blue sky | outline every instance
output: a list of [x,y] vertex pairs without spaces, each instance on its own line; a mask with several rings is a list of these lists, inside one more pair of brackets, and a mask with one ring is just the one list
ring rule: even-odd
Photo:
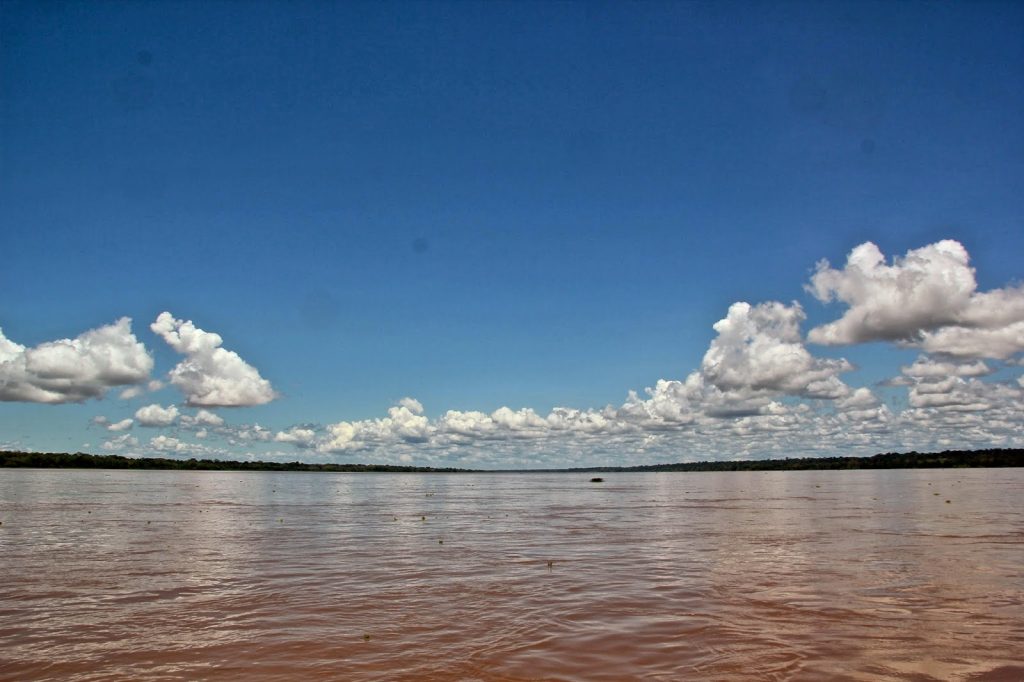
[[[0,432],[0,446],[44,450],[510,467],[1021,445],[1024,215],[1024,8],[1018,3],[62,3],[8,2],[0,5]],[[847,266],[847,255],[870,241],[885,264]],[[836,334],[812,330],[845,319]],[[162,335],[150,328],[167,311]]]

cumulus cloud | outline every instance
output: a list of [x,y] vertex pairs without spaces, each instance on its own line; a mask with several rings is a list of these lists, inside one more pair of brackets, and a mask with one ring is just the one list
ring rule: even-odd
[[169,454],[180,455],[184,454],[193,455],[201,455],[220,454],[220,453],[206,446],[199,444],[187,442],[175,437],[168,436],[161,434],[150,439],[148,445],[150,450],[154,451],[158,454]]
[[153,367],[153,360],[142,343],[132,334],[130,318],[125,317],[112,324],[88,331],[75,338],[46,342],[31,348],[13,342],[0,331],[0,401],[16,401],[46,403],[82,402],[88,399],[101,397],[113,387],[137,384],[147,379]]
[[293,427],[284,431],[277,432],[274,437],[274,442],[289,443],[301,448],[307,448],[313,446],[317,437],[317,431],[311,428]]
[[912,364],[901,367],[901,376],[891,380],[888,384],[909,386],[908,401],[912,408],[932,408],[938,410],[973,411],[978,412],[997,409],[1017,397],[1016,387],[984,382],[978,379],[994,372],[983,360],[970,361],[947,357],[942,360],[922,354]]
[[388,410],[388,416],[380,419],[338,422],[327,427],[327,439],[318,445],[319,450],[338,452],[363,449],[369,446],[398,441],[413,443],[423,443],[427,441],[432,430],[428,418],[423,415],[422,405],[414,399],[406,398]]
[[993,385],[974,380],[965,380],[959,377],[947,377],[940,380],[919,381],[909,389],[909,404],[916,408],[937,408],[976,411],[983,411],[992,408],[994,403],[985,396],[991,392]]
[[787,396],[831,400],[841,399],[850,393],[850,388],[839,378],[839,374],[854,369],[849,361],[814,357],[803,344],[800,327],[806,316],[797,303],[787,306],[778,302],[768,302],[753,306],[742,301],[731,305],[726,316],[712,327],[718,334],[711,342],[699,369],[689,374],[684,381],[661,379],[653,387],[646,389],[646,399],[630,390],[626,402],[615,412],[616,420],[647,429],[675,428],[709,419],[738,419],[779,415],[786,411],[778,400]]
[[1024,350],[1024,319],[1003,326],[992,328],[983,328],[963,326],[948,326],[932,331],[922,332],[919,346],[930,353],[941,353],[966,357],[981,357],[999,359],[1006,359]]
[[402,404],[391,407],[386,418],[340,422],[323,427],[304,425],[276,433],[273,440],[325,454],[358,452],[360,459],[379,462],[474,467],[518,467],[610,465],[672,461],[847,454],[868,454],[902,448],[925,449],[999,445],[1009,447],[1024,445],[1020,427],[1024,388],[1019,382],[989,384],[972,377],[922,389],[906,410],[895,414],[870,388],[860,387],[833,401],[811,403],[768,400],[755,413],[714,416],[704,400],[717,389],[702,384],[696,371],[684,382],[663,381],[647,392],[647,400],[632,394],[622,407],[588,411],[557,407],[544,416],[529,408],[500,408],[492,412],[449,410],[433,420],[408,410],[416,418],[411,439]]
[[[161,418],[195,433],[196,438],[221,437],[231,445],[264,448],[276,442],[323,454],[359,452],[362,459],[467,466],[541,466],[555,452],[560,465],[603,463],[622,464],[623,453],[639,458],[737,458],[879,452],[900,447],[961,447],[972,444],[1024,444],[1020,429],[1024,379],[995,382],[986,379],[999,368],[992,358],[1015,366],[1016,325],[1024,319],[1020,290],[1008,288],[979,293],[964,248],[949,240],[918,249],[888,265],[874,244],[857,246],[842,271],[820,263],[808,289],[821,300],[840,300],[850,307],[840,320],[812,329],[809,340],[830,344],[885,340],[926,351],[882,386],[907,388],[907,408],[895,413],[871,388],[849,386],[839,377],[855,368],[848,360],[814,356],[807,348],[801,328],[807,319],[800,304],[736,302],[713,327],[715,333],[698,367],[682,379],[663,379],[641,392],[630,391],[622,405],[593,409],[555,407],[545,412],[504,406],[492,411],[450,410],[430,419],[419,401],[403,397],[380,418],[294,426],[278,432],[256,424],[230,426],[209,410]],[[220,337],[163,313],[152,328],[187,358],[170,373],[171,383],[185,391],[191,405],[256,404],[274,397],[269,384],[232,352],[222,349]],[[201,447],[168,437],[150,440],[150,449],[178,453]],[[155,413],[135,416],[138,423],[161,421]]]
[[[820,262],[806,289],[822,302],[838,301],[848,306],[841,318],[810,330],[806,340],[829,345],[885,340],[923,352],[882,385],[881,393],[848,385],[839,377],[855,368],[848,360],[814,356],[807,347],[801,328],[807,319],[801,304],[735,302],[718,322],[700,365],[683,378],[662,379],[642,391],[629,391],[622,405],[585,409],[560,406],[545,410],[503,406],[492,411],[448,410],[431,419],[418,400],[403,397],[379,418],[272,429],[256,424],[230,425],[208,408],[259,405],[277,397],[269,382],[235,353],[222,347],[222,338],[163,312],[150,327],[184,358],[168,374],[169,382],[184,393],[191,413],[155,403],[139,408],[133,417],[114,422],[99,416],[93,422],[113,433],[104,450],[136,449],[140,443],[126,432],[135,426],[177,427],[175,434],[152,437],[142,451],[173,454],[226,453],[206,445],[208,438],[276,458],[275,443],[306,449],[309,454],[353,453],[368,460],[463,466],[545,466],[555,456],[558,465],[621,464],[701,458],[738,458],[867,452],[906,448],[1023,445],[1024,377],[1005,375],[1024,364],[1024,288],[1018,286],[979,292],[966,250],[956,241],[944,241],[911,251],[888,264],[876,245],[866,243],[854,248],[842,270]],[[153,362],[124,319],[113,325],[28,350],[0,335],[0,399],[65,402],[100,396],[113,386],[127,386],[120,395],[127,400],[164,387],[149,377]],[[884,403],[901,404],[892,389],[906,388],[906,407],[896,412]],[[182,440],[191,432],[202,444]]]
[[819,262],[807,290],[822,302],[840,301],[849,307],[840,319],[812,329],[808,335],[810,341],[828,346],[883,340],[919,347],[929,352],[963,357],[1006,359],[1024,350],[1024,287],[1019,286],[979,292],[967,250],[958,241],[944,240],[908,252],[888,265],[879,247],[869,241],[851,250],[844,269],[835,269],[825,260]]
[[106,430],[113,432],[118,432],[127,430],[131,428],[134,422],[130,417],[117,422],[106,425]]
[[135,413],[134,417],[140,426],[149,427],[164,427],[169,426],[175,422],[179,415],[177,407],[172,405],[165,408],[158,404],[152,404],[138,409]]
[[[641,397],[631,390],[622,406],[599,409],[552,408],[546,415],[529,408],[514,409],[503,406],[492,412],[449,410],[433,421],[424,416],[421,403],[407,397],[388,410],[388,417],[328,424],[322,436],[306,428],[277,433],[276,440],[329,452],[368,450],[412,444],[441,449],[484,443],[533,442],[557,439],[562,447],[572,442],[593,446],[601,440],[648,436],[653,432],[716,429],[715,421],[728,420],[748,435],[760,430],[778,431],[791,428],[801,417],[778,400],[787,396],[837,401],[852,392],[837,376],[853,367],[848,361],[813,357],[803,345],[800,327],[805,315],[798,304],[765,303],[755,306],[740,302],[731,306],[726,317],[713,326],[718,336],[712,341],[699,370],[691,373],[685,380],[660,380]],[[875,402],[863,409],[876,409]]]
[[221,348],[222,339],[218,334],[197,328],[192,322],[175,319],[169,312],[162,312],[151,326],[152,331],[160,336],[176,351],[186,356],[169,374],[170,383],[183,392],[188,406],[203,407],[233,407],[265,404],[278,397],[269,381],[261,377],[257,369],[248,364],[237,353]]
[[1019,382],[985,382],[972,378],[950,378],[919,382],[911,390],[910,407],[897,416],[901,431],[910,435],[906,440],[920,449],[922,443],[952,448],[961,444],[990,447],[1021,447],[1024,443],[1021,431],[1021,415],[1024,411],[1024,391]]
[[115,451],[120,451],[129,448],[133,448],[138,446],[138,440],[133,436],[129,434],[123,434],[104,442],[101,447],[106,450]]
[[451,410],[429,420],[419,402],[407,397],[389,409],[385,418],[337,422],[322,428],[306,425],[278,432],[273,440],[326,453],[361,451],[364,456],[395,462],[416,461],[465,465],[542,466],[549,452],[557,452],[560,465],[601,461],[620,464],[622,453],[664,460],[702,452],[711,459],[877,452],[908,444],[912,447],[961,447],[974,443],[1020,444],[1024,439],[1019,433],[1022,380],[998,385],[980,380],[994,371],[983,359],[924,355],[903,368],[899,380],[886,384],[908,386],[909,409],[897,414],[868,387],[849,387],[838,376],[854,368],[847,360],[814,357],[804,345],[800,328],[806,317],[800,305],[771,302],[756,305],[740,302],[730,307],[726,316],[713,326],[716,333],[699,367],[682,380],[661,379],[641,395],[631,390],[622,406],[597,409],[554,408],[546,414],[527,408],[500,407],[492,412]]
[[616,417],[624,422],[650,429],[669,429],[688,424],[695,424],[707,419],[732,419],[777,413],[780,404],[772,398],[777,394],[765,389],[753,389],[746,387],[723,390],[708,381],[701,372],[693,372],[683,381],[661,379],[652,387],[645,388],[646,399],[642,398],[634,391],[630,391],[625,402],[616,412]]
[[993,370],[983,360],[978,360],[971,362],[967,361],[941,360],[925,355],[921,355],[910,365],[901,367],[901,372],[904,376],[914,379],[941,379],[949,377],[979,377],[991,374]]
[[120,392],[119,398],[123,400],[130,400],[141,396],[148,392],[154,392],[163,388],[164,384],[158,380],[150,380],[145,386],[137,385],[125,389]]
[[206,409],[201,409],[194,415],[183,414],[180,419],[181,425],[186,428],[221,427],[225,424],[224,419],[218,415]]
[[893,414],[868,387],[859,387],[844,398],[835,402],[836,417],[839,421],[844,423],[855,422],[864,427],[868,422],[872,423],[871,428],[879,428],[891,422]]
[[228,436],[230,443],[234,444],[240,442],[267,442],[273,440],[274,435],[273,431],[258,424],[247,425],[231,428],[222,428],[221,432]]
[[806,316],[798,303],[788,306],[774,301],[752,306],[744,301],[730,305],[727,316],[712,327],[719,334],[712,342],[702,361],[701,372],[707,381],[722,391],[761,391],[813,398],[835,399],[846,395],[850,389],[836,376],[853,368],[847,360],[834,360],[813,357],[803,345],[800,327]]
[[504,440],[531,439],[560,434],[586,435],[607,432],[615,429],[615,423],[611,416],[595,410],[582,410],[564,407],[555,407],[544,418],[528,407],[516,410],[506,407],[501,407],[489,414],[476,411],[447,411],[437,422],[434,429],[438,435],[448,440],[459,442],[470,440]]
[[835,410],[827,412],[802,404],[789,405],[769,400],[758,413],[722,418],[697,409],[683,414],[675,411],[678,395],[669,400],[670,410],[658,412],[662,397],[686,386],[686,382],[660,382],[660,386],[649,390],[650,399],[641,401],[634,393],[620,409],[582,410],[555,408],[545,417],[528,408],[516,410],[504,407],[489,413],[474,411],[448,411],[435,420],[417,422],[418,440],[403,438],[401,422],[393,418],[399,406],[393,407],[386,418],[331,424],[319,435],[314,429],[294,429],[279,433],[275,440],[326,453],[359,452],[364,458],[403,463],[411,457],[422,463],[457,464],[461,466],[545,466],[552,453],[557,453],[559,466],[596,463],[629,464],[621,458],[667,459],[728,458],[821,454],[824,447],[881,448],[896,427],[892,413],[867,389],[858,389],[832,404]]

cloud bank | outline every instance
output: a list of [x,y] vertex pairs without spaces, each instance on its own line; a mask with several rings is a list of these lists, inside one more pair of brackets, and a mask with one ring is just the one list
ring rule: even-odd
[[[870,241],[853,248],[841,270],[821,260],[804,288],[819,302],[842,306],[837,318],[802,331],[808,316],[799,302],[735,302],[712,327],[714,333],[697,368],[680,378],[663,378],[641,391],[628,391],[621,404],[597,408],[502,406],[492,410],[447,410],[431,419],[418,399],[404,397],[378,418],[297,424],[278,430],[255,424],[230,424],[209,408],[263,405],[279,397],[269,382],[235,352],[223,348],[221,336],[163,312],[149,328],[184,357],[168,372],[168,382],[184,394],[184,406],[151,403],[116,421],[98,416],[93,422],[112,434],[102,447],[112,451],[190,455],[293,457],[297,447],[308,457],[359,459],[365,461],[506,468],[820,455],[914,449],[1024,445],[1024,287],[1016,285],[981,292],[966,249],[957,241],[943,240],[888,260]],[[117,323],[29,349],[0,335],[0,400],[59,403],[99,398],[116,385],[127,400],[164,387],[149,376],[154,362],[124,317]],[[857,369],[847,358],[816,355],[821,346],[839,347],[886,341],[898,349],[917,348],[918,357],[875,386],[851,386],[844,377]],[[136,427],[169,430],[143,443],[127,432]]]
[[956,241],[947,240],[916,249],[888,264],[878,247],[868,242],[852,250],[842,271],[820,261],[806,289],[821,302],[847,305],[839,319],[812,328],[806,337],[810,343],[833,346],[882,341],[926,351],[884,386],[906,388],[906,408],[895,413],[870,387],[850,387],[840,376],[855,369],[848,360],[814,356],[800,331],[807,316],[798,302],[734,303],[712,329],[716,332],[698,368],[683,379],[661,379],[641,394],[630,390],[623,404],[596,409],[554,408],[544,415],[531,408],[501,407],[491,412],[449,410],[431,421],[418,401],[406,397],[380,418],[292,428],[275,434],[274,440],[327,454],[356,452],[392,461],[425,460],[542,465],[546,459],[595,461],[603,451],[617,464],[623,455],[663,460],[821,454],[849,451],[1024,444],[1020,426],[1024,407],[1024,378],[1000,382],[983,381],[997,370],[988,363],[1003,360],[1008,367],[1023,350],[1024,290],[1015,286],[979,293],[966,249]]

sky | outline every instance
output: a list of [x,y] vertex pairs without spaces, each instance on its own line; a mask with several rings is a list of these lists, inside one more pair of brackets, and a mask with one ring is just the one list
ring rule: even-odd
[[787,3],[783,2],[643,3],[7,2],[0,11],[0,449],[110,453],[126,455],[501,468],[586,466],[1024,446],[1024,5],[1017,3]]

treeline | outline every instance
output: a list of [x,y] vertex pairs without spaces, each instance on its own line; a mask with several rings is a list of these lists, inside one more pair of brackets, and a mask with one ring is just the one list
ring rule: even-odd
[[970,451],[949,450],[938,453],[921,453],[914,451],[906,453],[887,453],[861,457],[817,457],[732,461],[712,461],[624,467],[599,467],[574,470],[584,472],[648,472],[671,471],[693,472],[716,471],[769,471],[932,468],[1020,467],[1024,467],[1024,449],[985,449]]
[[[599,467],[533,470],[547,472],[610,473],[619,472],[690,472],[885,469],[932,468],[1024,467],[1024,449],[986,449],[971,451],[946,451],[938,453],[887,453],[866,457],[818,457],[733,461],[711,461],[623,467]],[[168,470],[312,471],[317,472],[351,472],[466,473],[480,470],[370,464],[348,464],[257,461],[240,461],[205,459],[135,458],[118,455],[96,455],[84,453],[51,453],[0,451],[0,467],[73,468]]]
[[295,471],[346,472],[455,472],[460,470],[452,468],[438,468],[373,464],[349,464],[255,461],[241,461],[206,459],[135,458],[116,455],[96,455],[84,453],[51,453],[0,451],[0,467],[69,468],[172,470]]

